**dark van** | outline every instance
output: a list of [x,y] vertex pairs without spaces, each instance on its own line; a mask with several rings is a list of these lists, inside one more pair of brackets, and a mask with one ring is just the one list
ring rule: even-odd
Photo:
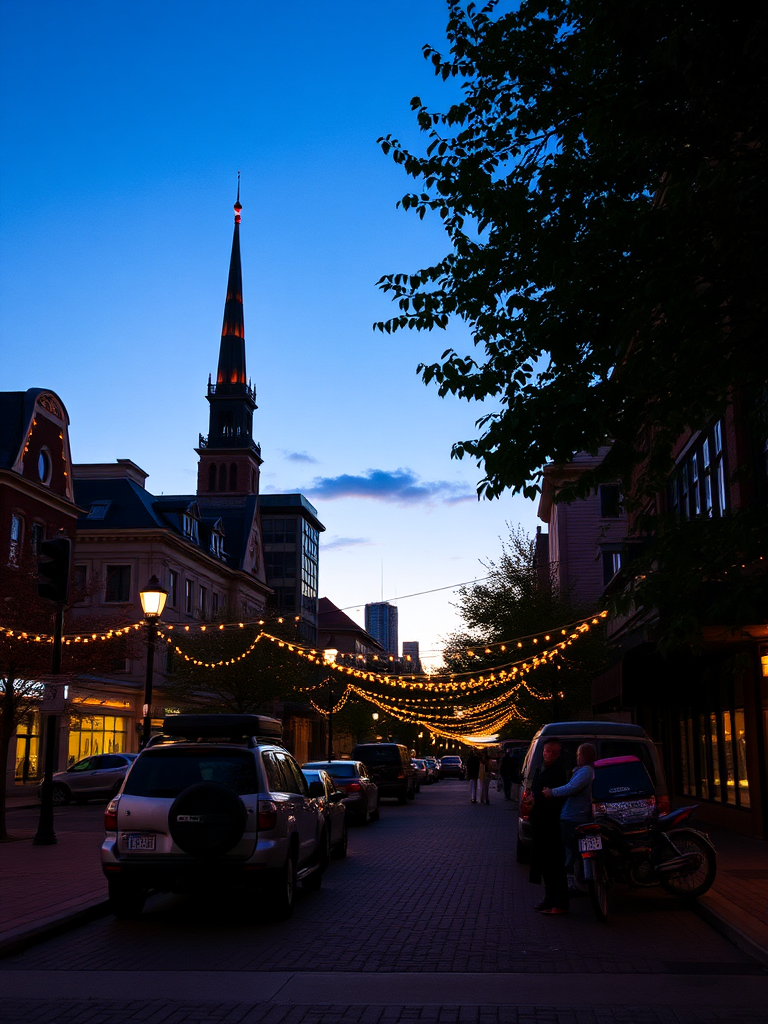
[[380,797],[396,797],[399,804],[405,804],[407,800],[414,799],[416,791],[416,772],[412,765],[409,751],[404,745],[395,743],[368,743],[356,745],[353,749],[350,756],[352,760],[361,761],[378,788]]
[[669,809],[669,799],[662,765],[655,745],[642,727],[634,724],[605,721],[549,723],[537,732],[528,750],[523,764],[518,824],[517,859],[519,863],[528,863],[531,838],[531,828],[528,817],[531,809],[531,785],[535,774],[543,760],[542,750],[546,741],[557,740],[561,745],[561,759],[568,773],[576,766],[576,752],[580,743],[589,742],[595,746],[598,759],[632,756],[637,758],[645,767],[653,783],[660,812],[665,814]]

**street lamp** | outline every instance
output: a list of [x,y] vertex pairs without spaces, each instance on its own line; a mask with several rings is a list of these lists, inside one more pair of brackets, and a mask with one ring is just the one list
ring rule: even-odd
[[142,737],[140,745],[142,750],[149,741],[151,729],[151,708],[154,661],[157,632],[157,623],[163,611],[168,593],[154,574],[147,585],[139,594],[147,628],[147,660],[145,682]]
[[[328,684],[328,740],[327,759],[329,763],[333,760],[333,743],[332,726],[333,704],[333,677],[330,673],[326,681]],[[323,650],[323,657],[325,665],[330,668],[334,665],[336,656],[338,652],[337,649],[330,648]]]

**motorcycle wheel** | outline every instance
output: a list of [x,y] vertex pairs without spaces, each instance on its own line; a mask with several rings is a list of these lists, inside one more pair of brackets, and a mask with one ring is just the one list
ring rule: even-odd
[[698,869],[686,875],[662,878],[661,885],[664,890],[673,895],[692,898],[697,898],[707,892],[713,884],[716,874],[716,855],[714,849],[708,841],[693,830],[682,829],[670,832],[669,837],[681,855],[699,853],[701,858]]
[[597,920],[603,922],[607,919],[608,911],[608,880],[603,858],[599,856],[593,859],[593,878],[588,883],[589,895],[593,911]]

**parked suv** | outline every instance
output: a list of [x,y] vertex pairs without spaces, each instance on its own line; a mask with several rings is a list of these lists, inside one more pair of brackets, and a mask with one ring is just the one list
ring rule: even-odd
[[[137,756],[135,753],[119,752],[86,757],[73,764],[64,771],[53,774],[53,804],[58,805],[66,805],[71,802],[83,803],[92,798],[110,798],[116,794],[130,766]],[[37,793],[40,795],[42,786]]]
[[530,855],[531,831],[529,816],[532,805],[531,787],[535,774],[543,760],[542,750],[546,742],[556,740],[561,744],[561,761],[568,772],[576,766],[576,752],[580,744],[590,742],[595,746],[598,759],[632,756],[638,758],[646,768],[654,785],[656,798],[661,814],[669,811],[669,798],[662,765],[656,748],[644,729],[638,725],[605,721],[583,721],[547,724],[537,732],[528,750],[523,764],[518,824],[517,859],[519,863],[527,863]]
[[408,749],[403,745],[395,743],[368,743],[355,746],[351,753],[351,759],[363,762],[370,776],[378,787],[379,797],[395,796],[401,805],[415,797],[417,780]]
[[205,886],[226,884],[251,889],[267,889],[266,897],[275,916],[286,917],[292,913],[297,880],[306,888],[319,888],[327,841],[323,809],[310,797],[309,786],[294,758],[279,745],[281,722],[258,715],[179,715],[166,717],[162,736],[154,737],[134,762],[117,796],[108,804],[105,814],[106,835],[100,854],[113,912],[120,918],[138,917],[150,890],[196,892]]

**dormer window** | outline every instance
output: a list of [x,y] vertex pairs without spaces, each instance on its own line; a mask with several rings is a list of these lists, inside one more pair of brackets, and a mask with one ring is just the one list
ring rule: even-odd
[[50,485],[52,474],[52,462],[50,454],[47,448],[42,448],[39,453],[37,469],[40,482],[47,486]]
[[193,516],[188,513],[182,513],[182,531],[185,537],[191,540],[195,543],[198,543],[198,522]]
[[224,557],[223,535],[217,532],[212,532],[210,540],[210,550],[213,555],[220,558]]
[[103,520],[111,504],[111,500],[100,500],[92,503],[87,518],[91,520]]

